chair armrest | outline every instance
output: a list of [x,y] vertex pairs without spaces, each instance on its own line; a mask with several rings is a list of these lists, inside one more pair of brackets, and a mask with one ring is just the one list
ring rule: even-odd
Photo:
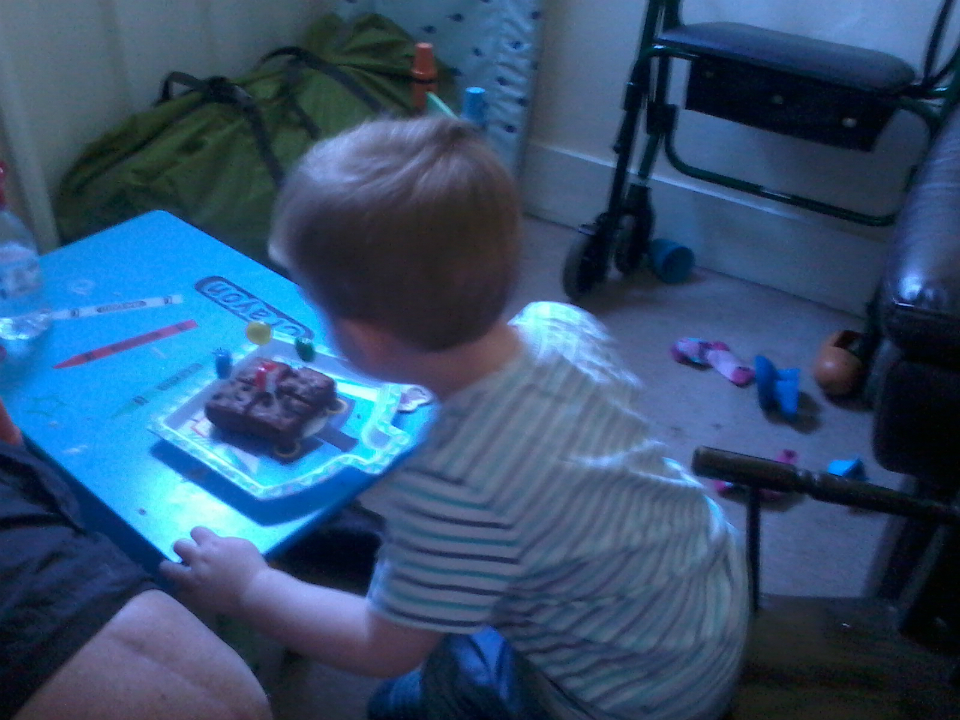
[[880,291],[880,319],[885,335],[910,358],[960,366],[960,112],[954,112],[948,119],[931,148],[914,182],[899,216],[892,240]]

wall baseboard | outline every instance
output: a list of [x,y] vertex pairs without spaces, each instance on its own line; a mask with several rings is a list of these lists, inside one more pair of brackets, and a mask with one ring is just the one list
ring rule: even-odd
[[[667,172],[655,173],[651,181],[652,199],[656,220],[654,234],[688,246],[695,252],[698,266],[781,290],[861,317],[883,269],[889,230],[863,227],[686,178],[667,167]],[[525,149],[522,189],[526,211],[537,217],[573,227],[592,221],[607,205],[614,165],[530,140]]]

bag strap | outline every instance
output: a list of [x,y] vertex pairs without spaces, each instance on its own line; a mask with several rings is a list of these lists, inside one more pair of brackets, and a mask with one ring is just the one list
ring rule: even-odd
[[175,71],[168,74],[162,83],[160,96],[156,104],[160,104],[173,98],[172,85],[182,85],[188,88],[188,92],[195,91],[201,93],[202,101],[229,105],[239,109],[250,127],[259,154],[274,182],[278,187],[283,183],[284,171],[272,149],[270,141],[262,115],[251,95],[240,86],[221,76],[216,76],[205,79],[200,79],[186,73]]
[[297,118],[313,142],[322,138],[322,131],[313,118],[304,109],[297,98],[295,88],[302,78],[302,71],[304,66],[301,62],[292,59],[284,65],[280,91],[285,102]]
[[336,65],[322,59],[313,53],[299,46],[285,46],[276,49],[262,57],[260,61],[261,65],[276,57],[286,56],[291,59],[287,66],[306,67],[323,73],[337,81],[368,107],[374,115],[391,114],[387,107],[382,103],[365,88],[356,79]]
[[[200,93],[203,103],[210,102],[234,106],[240,110],[247,122],[253,135],[259,154],[278,188],[283,182],[284,172],[272,148],[262,115],[253,98],[244,88],[222,76],[201,79],[184,72],[173,71],[164,78],[156,106],[174,98],[173,86],[182,85],[190,92],[194,91]],[[305,67],[321,72],[337,81],[368,107],[373,114],[393,116],[392,112],[354,78],[337,66],[298,46],[283,46],[261,57],[259,66],[276,57],[288,57],[284,71],[283,95],[304,128],[313,140],[319,140],[322,136],[322,130],[298,102],[293,88],[299,82],[301,70]]]

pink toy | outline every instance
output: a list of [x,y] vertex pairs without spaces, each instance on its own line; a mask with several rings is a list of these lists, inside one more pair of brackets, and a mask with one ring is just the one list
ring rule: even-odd
[[746,365],[730,351],[729,347],[726,343],[704,341],[698,338],[687,337],[679,340],[671,347],[671,354],[677,362],[708,366],[712,367],[737,386],[742,387],[749,384],[754,379],[754,370]]

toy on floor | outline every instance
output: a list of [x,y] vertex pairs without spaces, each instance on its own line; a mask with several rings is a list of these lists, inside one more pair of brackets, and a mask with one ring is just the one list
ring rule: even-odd
[[799,368],[778,370],[769,359],[761,355],[757,355],[755,359],[755,370],[759,404],[762,409],[767,412],[778,411],[788,420],[792,422],[797,419],[799,404]]
[[824,342],[814,362],[813,373],[814,379],[826,395],[839,397],[849,395],[857,389],[863,378],[864,364],[850,348],[863,337],[861,333],[850,330],[842,330],[834,333]]
[[865,482],[870,482],[866,473],[864,464],[859,456],[855,456],[850,459],[840,459],[829,462],[827,471],[831,474],[858,481]]
[[754,370],[741,362],[730,350],[729,346],[722,342],[708,342],[698,338],[686,337],[679,340],[672,346],[671,353],[674,359],[678,362],[712,367],[737,386],[742,387],[750,383],[754,377]]
[[[717,480],[714,483],[715,488],[719,494],[725,494],[733,491],[746,490],[746,488],[730,482]],[[798,453],[790,449],[783,449],[775,459],[778,462],[793,465],[797,465]],[[768,502],[780,500],[787,493],[761,488],[760,493],[761,499]]]

